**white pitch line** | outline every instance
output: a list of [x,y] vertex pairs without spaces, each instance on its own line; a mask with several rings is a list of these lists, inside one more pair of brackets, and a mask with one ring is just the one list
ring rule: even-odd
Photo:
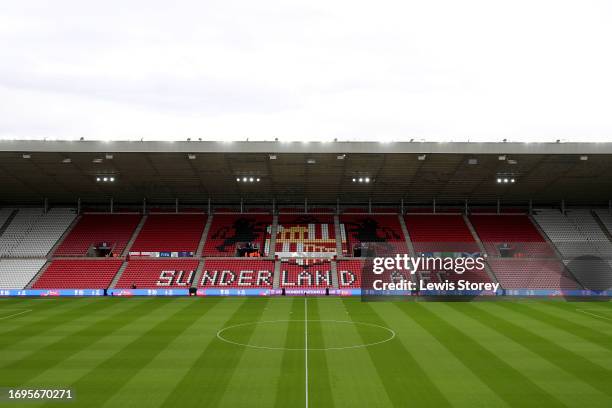
[[585,314],[586,314],[600,318],[612,321],[612,319],[608,317],[603,316],[593,313],[580,309],[576,309],[576,310]]
[[9,315],[8,316],[0,317],[0,320],[8,319],[9,318],[23,314],[33,311],[30,309],[25,309],[27,310],[23,310],[20,312]]
[[304,349],[305,353],[305,407],[308,408],[309,405],[308,400],[308,332],[307,301],[307,297],[304,298],[305,316],[304,320],[305,326],[305,345]]

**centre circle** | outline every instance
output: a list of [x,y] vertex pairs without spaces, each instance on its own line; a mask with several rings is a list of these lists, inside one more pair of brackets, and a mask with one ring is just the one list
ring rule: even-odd
[[[248,322],[225,327],[217,332],[217,339],[235,345],[258,349],[296,351],[306,351],[305,344],[308,344],[307,351],[317,351],[351,349],[368,347],[388,342],[394,338],[396,334],[392,329],[378,324],[354,321],[334,320],[272,320],[266,321]],[[256,331],[255,327],[261,329]]]

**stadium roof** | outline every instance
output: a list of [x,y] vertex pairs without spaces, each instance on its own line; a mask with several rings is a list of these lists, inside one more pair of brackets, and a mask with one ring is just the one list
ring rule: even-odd
[[[379,203],[396,203],[403,199],[407,203],[452,200],[524,202],[529,199],[542,202],[606,203],[612,196],[612,143],[411,143],[341,142],[319,143],[241,142],[101,142],[79,141],[16,141],[0,140],[0,186],[4,202],[29,202],[47,198],[53,202],[74,202],[78,197],[87,202],[101,202],[112,196],[119,203],[138,203],[145,197],[152,202],[174,201],[176,197],[183,202],[204,203],[210,198],[216,202],[237,202],[242,198],[249,202],[302,202],[306,198],[312,203],[364,203],[370,199]],[[95,178],[102,175],[115,176],[115,183],[98,183]],[[236,177],[261,178],[259,183],[237,183]],[[496,183],[499,177],[516,178],[515,184]],[[360,177],[373,179],[371,183],[358,183],[351,180]]]

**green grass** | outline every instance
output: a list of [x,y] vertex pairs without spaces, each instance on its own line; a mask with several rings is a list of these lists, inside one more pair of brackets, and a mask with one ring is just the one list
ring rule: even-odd
[[[357,298],[143,298],[25,299],[0,299],[0,387],[37,388],[73,388],[77,399],[69,403],[0,402],[7,406],[140,407],[305,407],[307,367],[309,407],[612,407],[612,304],[544,301],[449,303],[438,302],[364,303]],[[226,328],[221,334],[227,341],[220,340],[216,334]]]

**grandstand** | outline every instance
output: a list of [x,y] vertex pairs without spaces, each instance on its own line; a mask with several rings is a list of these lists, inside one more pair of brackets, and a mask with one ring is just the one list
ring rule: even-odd
[[[364,267],[370,267],[364,258],[375,253],[405,253],[415,256],[487,256],[486,269],[459,275],[438,269],[421,269],[407,279],[440,282],[467,279],[476,282],[499,282],[504,290],[573,290],[605,285],[607,273],[602,265],[612,265],[612,214],[606,192],[611,182],[596,171],[612,152],[590,151],[591,145],[575,145],[573,153],[554,145],[536,147],[529,151],[515,144],[473,146],[457,144],[447,146],[399,144],[394,146],[366,143],[335,145],[330,149],[341,149],[345,157],[305,144],[286,156],[275,143],[236,144],[232,147],[236,160],[253,165],[251,170],[262,182],[251,186],[235,181],[236,171],[227,166],[227,153],[217,151],[215,143],[205,142],[196,148],[178,143],[160,150],[155,143],[103,145],[92,142],[86,144],[93,168],[73,170],[86,172],[70,191],[87,191],[99,152],[117,149],[106,166],[118,166],[148,183],[168,185],[151,178],[147,160],[163,162],[175,179],[173,202],[166,196],[140,190],[138,186],[114,191],[114,197],[105,206],[101,197],[89,197],[87,206],[52,181],[39,190],[54,197],[44,200],[44,206],[20,205],[33,193],[26,188],[35,184],[27,170],[22,173],[23,183],[9,191],[12,199],[0,208],[0,282],[3,289],[68,289],[245,288],[359,289]],[[551,193],[532,199],[541,177],[549,173],[546,166],[533,163],[534,155],[581,162],[581,178],[593,166],[589,188],[576,195]],[[19,145],[19,151],[31,150],[34,158],[21,164],[35,163],[52,173],[56,164],[45,158],[50,145],[69,154],[73,146],[57,142],[43,146]],[[299,165],[304,172],[324,166],[329,169],[306,180],[280,181],[295,170],[296,151],[310,157]],[[181,163],[186,159],[202,174],[199,182],[208,186],[209,195],[202,200]],[[511,168],[506,156],[511,154],[518,183],[511,186],[498,185],[496,175]],[[359,185],[351,175],[369,168],[380,169],[369,185]],[[5,141],[0,156],[8,163],[17,161],[14,142]],[[597,273],[582,273],[588,263],[598,262]],[[393,169],[402,169],[402,181],[387,175]],[[185,159],[180,150],[188,148],[198,157]],[[271,162],[266,154],[275,151],[284,159]],[[466,181],[455,184],[451,167]],[[452,150],[468,148],[469,158]],[[577,155],[590,154],[588,162]],[[564,186],[564,180],[555,180],[555,185]],[[117,172],[116,184],[124,184]],[[573,169],[568,163],[567,178]],[[214,162],[218,168],[205,165]]]
[[140,214],[103,214],[87,213],[79,217],[78,222],[59,245],[54,254],[55,257],[64,256],[86,256],[97,244],[104,243],[109,247],[111,254],[122,255],[126,246],[142,217]]
[[417,253],[447,252],[478,252],[479,248],[462,215],[440,214],[409,214],[404,217],[405,223],[411,240]]
[[206,216],[202,214],[170,214],[150,213],[135,241],[130,249],[130,254],[141,255],[159,252],[182,252],[191,254],[192,257],[196,252],[203,233],[206,222]]

